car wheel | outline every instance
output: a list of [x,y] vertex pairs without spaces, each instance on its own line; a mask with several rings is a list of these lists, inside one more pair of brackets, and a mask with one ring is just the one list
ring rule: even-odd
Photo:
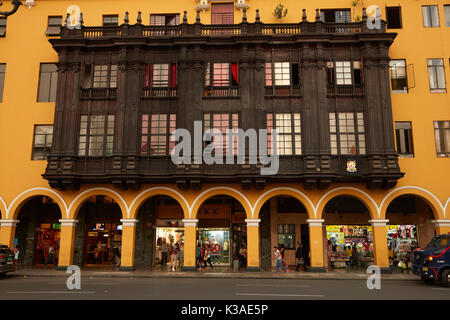
[[448,270],[444,270],[441,275],[441,280],[444,285],[449,286],[450,284],[450,269],[446,269]]

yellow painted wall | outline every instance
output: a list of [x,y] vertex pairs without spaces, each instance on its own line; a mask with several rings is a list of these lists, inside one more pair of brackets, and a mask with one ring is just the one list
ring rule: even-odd
[[[149,13],[175,13],[187,10],[190,24],[195,21],[195,6],[197,2],[193,0],[154,1],[130,0],[79,0],[71,1],[49,0],[36,0],[36,6],[30,9],[23,7],[14,15],[8,18],[6,38],[0,38],[0,63],[7,63],[3,101],[0,106],[0,207],[2,218],[6,218],[6,207],[17,207],[20,201],[25,201],[29,194],[21,194],[33,188],[49,188],[47,181],[40,176],[45,171],[46,161],[31,161],[34,124],[53,124],[54,103],[37,103],[38,80],[40,62],[57,62],[57,56],[45,35],[49,15],[65,15],[66,9],[71,4],[78,4],[83,10],[85,25],[90,26],[102,25],[102,14],[119,14],[119,21],[123,21],[125,11],[130,11],[130,23],[135,23],[137,11],[142,10],[143,24],[149,24]],[[438,0],[433,2],[422,0],[402,4],[403,29],[393,30],[399,34],[390,51],[390,56],[395,59],[405,58],[408,64],[414,64],[416,86],[407,94],[392,94],[394,121],[412,121],[413,127],[415,158],[400,159],[400,165],[405,177],[399,181],[397,187],[412,186],[427,190],[411,189],[395,191],[383,204],[384,209],[394,197],[406,192],[413,192],[425,197],[431,205],[436,208],[439,219],[445,219],[443,210],[450,194],[450,158],[436,158],[432,120],[450,120],[450,94],[430,94],[426,66],[427,58],[443,58],[448,87],[450,83],[449,59],[450,55],[450,27],[445,27],[443,7],[449,1]],[[282,0],[289,11],[283,23],[300,22],[302,7],[307,9],[308,20],[313,21],[316,8],[351,8],[351,0],[339,1],[334,0],[312,1]],[[59,201],[63,213],[73,204],[76,208],[84,199],[83,195],[72,203],[85,189],[103,187],[112,189],[117,193],[114,198],[121,202],[124,216],[136,210],[127,208],[141,191],[118,192],[109,185],[101,186],[83,186],[81,190],[62,192],[54,190],[65,202]],[[348,186],[359,189],[371,196],[378,206],[392,190],[382,190],[368,191],[363,184],[334,184],[327,190],[303,190],[301,185],[289,185],[310,198],[313,206],[319,206],[318,215],[327,201],[318,202],[329,190]],[[247,0],[251,7],[247,15],[250,23],[254,21],[255,9],[260,9],[261,22],[271,23],[278,22],[271,13],[280,0]],[[439,6],[440,28],[423,28],[421,4],[435,4]],[[255,204],[261,194],[280,185],[269,186],[263,191],[252,190],[245,193],[251,204],[260,205],[263,201]],[[182,193],[190,206],[198,195],[214,185],[205,185],[203,191]],[[355,192],[371,209],[373,216],[378,219],[377,210],[370,200],[360,192]],[[386,5],[399,5],[398,1],[374,1],[370,3],[380,5],[383,18]],[[202,22],[206,24],[210,22],[210,11],[200,13]],[[253,211],[244,203],[247,213],[257,219],[258,210]],[[310,216],[315,215],[308,202],[303,201]],[[242,12],[235,10],[235,23],[241,20]],[[31,194],[50,194],[50,191],[36,190]],[[187,203],[181,203],[188,217]],[[357,6],[357,14],[361,16],[361,5]],[[4,2],[2,11],[9,7],[9,3]],[[181,193],[174,185],[166,186]],[[241,186],[232,186],[242,193]],[[341,192],[329,193],[329,198]],[[14,208],[9,214],[8,219],[14,214]],[[299,198],[300,194],[289,193]],[[143,189],[156,186],[144,186]],[[104,193],[99,189],[98,194]]]

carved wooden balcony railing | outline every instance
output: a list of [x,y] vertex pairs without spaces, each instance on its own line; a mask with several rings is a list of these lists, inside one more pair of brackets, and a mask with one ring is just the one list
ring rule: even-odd
[[356,85],[329,85],[327,88],[327,93],[328,95],[337,96],[359,96],[364,95],[364,89],[363,85],[359,84],[354,84]]
[[268,97],[282,97],[301,96],[302,94],[302,87],[299,85],[293,85],[291,86],[265,86],[265,96]]
[[148,87],[143,89],[143,97],[146,98],[176,98],[177,96],[177,88],[175,87]]
[[204,89],[204,97],[213,97],[211,98],[218,97],[239,97],[240,95],[240,88],[237,86],[205,86]]
[[81,100],[103,100],[108,99],[113,100],[117,99],[117,88],[90,88],[86,89],[82,88],[81,91]]

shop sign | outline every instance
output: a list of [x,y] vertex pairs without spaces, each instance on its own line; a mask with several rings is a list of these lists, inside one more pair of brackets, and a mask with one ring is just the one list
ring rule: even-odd
[[198,219],[229,219],[231,212],[231,205],[227,204],[203,204],[199,209],[197,216]]

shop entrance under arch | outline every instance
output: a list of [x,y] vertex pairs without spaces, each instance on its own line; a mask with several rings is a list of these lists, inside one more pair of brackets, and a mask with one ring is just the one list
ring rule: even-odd
[[420,197],[413,195],[403,195],[394,199],[387,208],[385,218],[389,220],[387,228],[387,243],[389,250],[389,255],[390,263],[394,271],[406,270],[407,271],[411,269],[412,261],[412,251],[418,247],[424,247],[428,244],[435,234],[435,229],[431,221],[435,218],[432,209],[427,202]]
[[83,203],[78,212],[76,218],[78,222],[76,227],[73,263],[80,266],[93,266],[97,267],[116,266],[119,262],[119,258],[121,254],[122,236],[122,224],[120,220],[123,216],[119,205],[111,198],[107,196],[99,195],[88,199]]
[[30,266],[31,265],[44,265],[48,258],[50,249],[53,246],[55,260],[57,262],[59,250],[61,227],[59,220],[61,219],[61,211],[58,205],[52,198],[45,196],[36,196],[27,200],[21,207],[17,218],[20,222],[17,224],[13,247],[19,249],[18,264]]
[[[236,271],[241,270],[245,270],[247,261],[247,229],[245,220],[246,216],[245,209],[238,200],[226,195],[217,195],[206,199],[199,208],[196,216],[199,221],[197,229],[197,240],[196,244],[198,252],[203,245],[209,248],[211,264],[215,267],[226,269],[231,268]],[[202,266],[199,260],[197,262],[198,267]],[[211,266],[207,263],[206,269]]]
[[282,195],[273,197],[265,202],[261,208],[259,215],[260,221],[260,236],[261,270],[266,271],[272,271],[276,261],[273,252],[273,247],[281,245],[285,247],[284,261],[289,268],[296,269],[297,265],[296,253],[299,243],[304,244],[302,249],[304,264],[303,270],[309,268],[310,262],[309,252],[310,248],[309,230],[307,222],[308,216],[306,207],[297,199],[291,196],[285,196]]

